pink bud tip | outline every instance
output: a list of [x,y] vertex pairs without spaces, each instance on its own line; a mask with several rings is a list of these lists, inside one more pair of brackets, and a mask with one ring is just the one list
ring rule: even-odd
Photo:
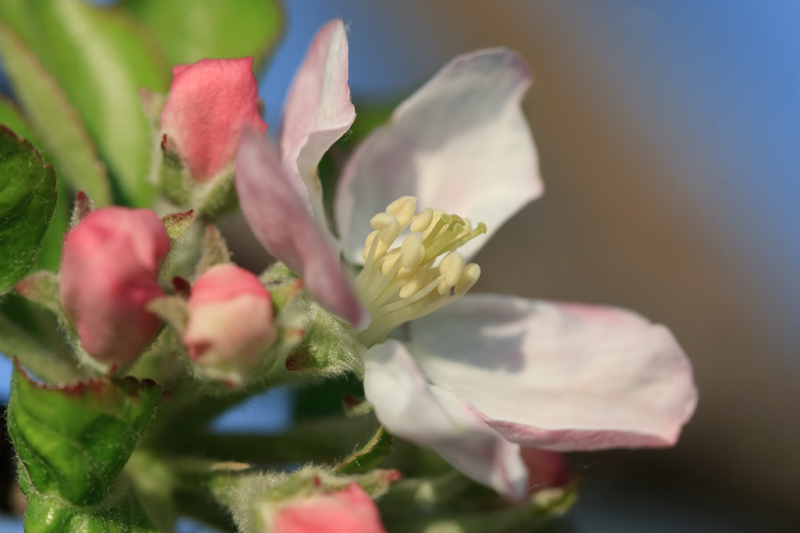
[[252,73],[252,57],[236,59],[205,59],[190,65],[180,65],[173,68],[173,78],[169,95],[162,110],[161,127],[164,133],[162,146],[166,146],[165,142],[167,138],[174,144],[186,163],[193,178],[198,181],[204,181],[214,176],[233,161],[239,142],[242,127],[247,124],[262,134],[267,130],[267,124],[261,119],[258,107],[258,95],[257,82]]
[[272,530],[276,533],[385,533],[377,507],[368,494],[357,483],[352,483],[343,490],[314,496],[285,505],[275,514]]
[[189,312],[189,321],[182,340],[187,347],[190,358],[214,376],[236,383],[241,382],[245,373],[258,365],[275,338],[271,297],[255,275],[232,264],[215,265],[199,277],[192,288],[188,302]]
[[154,212],[142,209],[135,210],[121,207],[107,207],[89,213],[65,238],[60,277],[60,295],[63,307],[75,325],[84,350],[95,359],[118,366],[124,366],[133,361],[152,340],[160,326],[160,319],[146,310],[148,302],[164,294],[158,283],[160,264],[169,251],[170,241],[164,224]]

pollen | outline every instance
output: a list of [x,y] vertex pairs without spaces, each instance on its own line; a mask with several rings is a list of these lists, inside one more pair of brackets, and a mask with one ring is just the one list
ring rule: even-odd
[[419,318],[461,298],[477,281],[480,275],[480,267],[474,263],[467,264],[457,248],[486,232],[486,224],[478,223],[474,230],[469,220],[428,207],[417,214],[417,198],[410,196],[404,196],[393,202],[382,212],[375,215],[369,222],[373,230],[366,239],[362,255],[366,265],[356,278],[356,289],[362,302],[369,309],[372,320],[368,328],[359,334],[359,338],[368,346],[383,339],[400,324]]

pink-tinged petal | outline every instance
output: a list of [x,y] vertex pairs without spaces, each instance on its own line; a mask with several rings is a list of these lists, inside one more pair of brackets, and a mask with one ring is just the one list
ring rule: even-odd
[[611,447],[668,446],[676,444],[681,428],[693,414],[697,397],[690,363],[669,330],[629,311],[610,307],[542,302],[495,295],[467,295],[461,300],[429,316],[410,324],[411,341],[409,347],[430,380],[462,397],[480,411],[486,422],[509,440],[528,446],[557,451],[602,449]]
[[327,237],[318,226],[302,200],[285,170],[275,147],[254,131],[246,130],[243,135],[236,161],[235,183],[243,214],[255,236],[270,253],[304,278],[309,293],[326,309],[340,316],[355,326],[361,325],[366,320],[366,312],[358,301],[348,279],[342,270],[338,256],[331,247]]
[[442,388],[429,384],[407,349],[398,341],[390,340],[367,350],[364,356],[365,366],[364,388],[366,397],[373,407],[379,421],[393,434],[423,446],[431,446],[447,461],[470,478],[490,486],[510,499],[521,499],[527,487],[527,471],[521,459],[519,446],[507,441],[485,424],[478,412],[457,396]]
[[318,220],[325,221],[321,185],[315,173],[323,154],[351,127],[356,115],[355,110],[350,100],[350,92],[348,84],[348,46],[346,32],[343,22],[337,19],[329,22],[317,33],[291,86],[284,111],[284,117],[280,139],[281,154],[292,178],[305,183],[308,195],[304,196]]
[[259,365],[277,335],[273,323],[271,296],[255,275],[232,264],[216,265],[202,274],[194,284],[188,301],[189,317],[182,341],[187,348],[189,357],[209,376],[230,381],[235,385],[242,382],[248,372]]
[[160,325],[158,317],[147,311],[146,306],[152,299],[162,296],[163,292],[158,283],[160,264],[170,249],[170,240],[164,225],[156,213],[143,209],[135,210],[119,207],[107,207],[88,214],[65,238],[60,275],[60,297],[66,313],[73,322],[84,350],[98,361],[119,366],[130,364],[154,337]]
[[562,453],[527,447],[521,448],[521,456],[529,474],[529,483],[528,492],[531,493],[548,488],[555,488],[567,486],[572,478],[572,475],[568,464]]
[[205,59],[190,65],[180,65],[173,68],[173,79],[169,95],[162,110],[161,126],[170,143],[175,146],[187,165],[193,178],[198,181],[209,179],[225,168],[234,159],[242,127],[248,125],[263,134],[267,129],[267,124],[261,119],[258,107],[258,97],[257,82],[252,72],[253,58],[237,59]]
[[304,499],[293,501],[281,507],[272,518],[272,528],[267,530],[277,533],[385,533],[377,506],[370,496],[357,483],[351,483],[345,489],[335,492],[310,496]]
[[394,200],[405,195],[417,196],[419,209],[430,207],[469,218],[473,223],[484,222],[488,228],[488,236],[473,240],[460,250],[466,258],[474,255],[491,234],[527,203],[539,196],[543,190],[538,168],[538,158],[530,131],[519,104],[533,77],[522,57],[506,49],[489,49],[457,57],[397,108],[388,124],[373,131],[361,144],[349,161],[339,182],[335,211],[337,226],[343,241],[346,259],[355,263],[363,262],[360,255],[364,240],[370,231],[369,219]]

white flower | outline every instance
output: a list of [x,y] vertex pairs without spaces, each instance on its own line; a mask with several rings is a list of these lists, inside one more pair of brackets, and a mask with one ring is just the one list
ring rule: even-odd
[[[351,125],[355,115],[348,96],[346,34],[341,21],[331,21],[316,37],[289,94],[279,152],[253,132],[244,136],[237,160],[236,177],[242,210],[256,236],[273,255],[304,276],[310,293],[325,307],[364,330],[358,336],[370,347],[365,354],[365,392],[378,418],[393,434],[435,449],[460,471],[514,499],[524,496],[528,474],[520,456],[520,445],[558,451],[672,445],[695,408],[697,396],[689,361],[669,331],[629,311],[606,307],[545,302],[495,295],[465,295],[480,273],[469,261],[490,234],[543,191],[534,144],[519,103],[532,78],[526,64],[516,53],[503,49],[483,50],[456,58],[397,108],[388,124],[373,131],[354,152],[339,181],[334,210],[340,240],[336,241],[325,222],[316,167],[323,154]],[[339,252],[353,265],[368,263],[353,285],[340,267]],[[383,340],[394,326],[422,316],[394,334],[395,339]],[[441,210],[416,214],[416,206]]]

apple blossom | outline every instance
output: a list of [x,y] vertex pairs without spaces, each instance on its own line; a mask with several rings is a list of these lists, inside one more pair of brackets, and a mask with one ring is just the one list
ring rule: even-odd
[[[236,177],[242,210],[256,236],[273,255],[304,276],[310,292],[325,307],[357,325],[369,312],[369,323],[357,336],[368,348],[364,354],[364,390],[379,420],[393,433],[418,444],[431,446],[461,472],[515,500],[523,497],[528,487],[528,471],[521,456],[521,446],[554,451],[672,445],[694,410],[697,397],[689,361],[669,331],[629,311],[607,307],[552,303],[497,295],[465,296],[480,274],[479,266],[469,262],[491,233],[543,191],[535,149],[520,103],[532,77],[520,56],[505,49],[483,50],[456,58],[396,109],[389,123],[373,131],[352,154],[339,181],[333,210],[340,239],[337,243],[317,205],[321,205],[321,190],[311,165],[350,124],[349,94],[340,83],[347,78],[346,36],[339,20],[325,26],[313,43],[287,102],[303,101],[303,106],[286,105],[280,151],[258,136],[245,131],[237,158]],[[365,265],[352,285],[339,266],[339,251],[354,267]],[[323,138],[304,159],[305,140]],[[308,79],[323,87],[322,93],[308,90]]]
[[168,146],[174,147],[183,158],[194,181],[205,181],[216,175],[233,161],[238,144],[241,130],[245,124],[264,134],[268,125],[261,119],[258,107],[257,82],[252,72],[253,59],[248,57],[237,59],[205,59],[191,65],[180,65],[173,68],[173,78],[169,95],[164,105],[161,116],[161,127]]
[[190,359],[209,375],[230,381],[234,384],[240,383],[245,373],[257,366],[276,337],[273,321],[271,296],[255,275],[232,264],[220,264],[212,267],[201,275],[194,284],[188,302],[189,318],[182,340],[187,347]]
[[96,360],[123,367],[132,362],[154,337],[160,325],[159,318],[145,309],[147,303],[164,294],[158,283],[160,265],[170,248],[170,240],[163,222],[154,212],[143,209],[130,209],[119,207],[106,207],[90,213],[66,235],[60,273],[60,296],[65,311],[74,324],[84,350]]
[[319,494],[288,502],[279,507],[272,517],[272,528],[268,530],[277,533],[385,533],[378,510],[373,500],[357,483],[353,482],[343,489],[335,492]]

